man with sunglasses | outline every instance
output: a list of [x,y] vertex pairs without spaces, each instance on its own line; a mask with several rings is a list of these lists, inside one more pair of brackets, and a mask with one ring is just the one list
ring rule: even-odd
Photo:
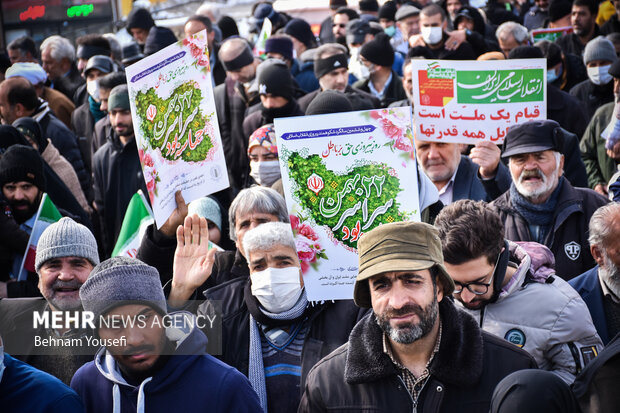
[[567,282],[555,275],[553,255],[547,247],[533,242],[517,243],[504,240],[504,226],[498,214],[483,201],[459,200],[443,209],[436,218],[435,225],[439,232],[446,269],[456,284],[452,295],[464,310],[474,316],[483,330],[501,337],[527,351],[532,355],[541,369],[553,371],[569,384],[587,363],[596,356],[603,346],[594,326],[586,304]]

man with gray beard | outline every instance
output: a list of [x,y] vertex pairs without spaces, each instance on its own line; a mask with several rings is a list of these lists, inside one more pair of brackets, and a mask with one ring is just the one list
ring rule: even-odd
[[489,410],[491,395],[497,383],[510,373],[522,369],[533,368],[537,365],[528,353],[507,342],[481,330],[474,318],[456,308],[449,296],[456,286],[446,271],[437,229],[427,224],[414,222],[398,222],[380,226],[363,235],[358,242],[359,270],[354,288],[354,301],[359,307],[372,308],[372,312],[357,323],[350,334],[348,342],[324,358],[309,373],[298,412],[355,411],[369,411],[480,412]]
[[577,290],[587,305],[599,335],[605,346],[620,330],[620,235],[620,204],[615,202],[602,207],[595,212],[590,220],[589,231],[590,252],[598,265],[568,282],[571,286]]
[[504,223],[506,239],[513,241],[533,241],[547,246],[554,255],[556,263],[555,268],[558,276],[566,280],[570,280],[595,265],[587,239],[587,229],[590,218],[596,209],[609,202],[606,198],[590,189],[573,187],[563,176],[564,157],[562,153],[562,130],[557,122],[548,120],[523,123],[510,129],[505,138],[502,154],[502,158],[507,158],[512,180],[511,188],[492,203]]

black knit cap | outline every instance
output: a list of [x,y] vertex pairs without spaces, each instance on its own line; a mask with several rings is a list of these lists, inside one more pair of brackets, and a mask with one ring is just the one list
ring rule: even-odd
[[28,146],[30,145],[26,139],[20,131],[16,127],[9,125],[0,125],[0,157],[9,148],[14,145],[24,145]]
[[134,8],[127,17],[127,21],[126,28],[129,33],[131,28],[139,28],[147,30],[156,25],[150,13],[147,9],[141,8]]
[[284,28],[283,32],[293,37],[302,43],[308,48],[313,48],[316,44],[316,40],[314,35],[309,24],[303,19],[296,18],[289,21]]
[[23,117],[14,121],[13,126],[26,137],[30,138],[32,141],[36,143],[39,148],[39,153],[43,152],[47,146],[47,139],[43,137],[43,133],[40,124],[34,119],[30,117]]
[[149,33],[145,42],[144,51],[145,55],[150,55],[155,53],[176,42],[177,39],[173,32],[169,29],[164,27],[153,26],[149,31]]
[[45,179],[43,169],[43,161],[39,153],[33,147],[22,145],[13,145],[5,152],[0,159],[0,187],[10,182],[22,182],[20,181],[30,182],[42,191],[45,191]]
[[609,74],[616,78],[620,78],[620,59],[616,59],[616,60],[610,67],[608,71]]
[[572,2],[567,0],[556,0],[549,3],[548,11],[549,21],[553,22],[558,20],[570,14],[572,9]]
[[306,115],[313,115],[333,113],[348,112],[353,110],[352,105],[343,93],[335,90],[327,90],[319,93],[312,101],[306,109]]
[[378,14],[378,18],[381,19],[386,19],[390,21],[395,21],[395,16],[397,9],[396,4],[392,1],[388,1],[382,5],[379,9]]
[[238,28],[235,21],[232,17],[224,15],[216,23],[222,32],[222,39],[224,40],[232,36],[238,36],[239,34]]
[[283,56],[286,60],[293,61],[293,44],[290,38],[283,36],[273,36],[266,40],[265,47],[265,53],[277,53]]
[[289,100],[292,99],[293,89],[291,74],[287,66],[281,63],[273,63],[268,65],[258,73],[258,87],[260,96],[268,94],[285,98]]
[[394,62],[394,51],[391,45],[389,36],[384,33],[377,34],[373,40],[362,46],[360,53],[365,59],[374,64],[386,67],[391,67]]
[[539,48],[532,46],[528,46],[522,45],[524,46],[519,46],[510,51],[509,56],[508,54],[508,59],[518,59],[539,58],[545,58],[542,52]]
[[379,9],[379,5],[377,0],[360,0],[358,4],[360,12],[377,12]]

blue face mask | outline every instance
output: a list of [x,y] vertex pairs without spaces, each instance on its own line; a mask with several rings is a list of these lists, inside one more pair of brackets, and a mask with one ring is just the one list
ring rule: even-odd
[[385,27],[384,31],[389,37],[393,37],[395,35],[396,31],[396,27],[395,26],[391,26],[386,28]]
[[555,70],[547,70],[547,81],[548,83],[552,83],[558,79],[562,74],[562,68],[560,65],[560,67],[557,71]]

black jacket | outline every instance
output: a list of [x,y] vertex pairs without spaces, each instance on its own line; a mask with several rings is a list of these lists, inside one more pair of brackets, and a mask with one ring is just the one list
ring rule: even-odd
[[602,25],[600,30],[601,34],[606,36],[608,34],[620,32],[620,21],[618,20],[618,16],[619,15],[615,14],[609,18],[609,20]]
[[547,115],[548,119],[554,120],[559,123],[561,127],[574,134],[578,137],[582,137],[585,131],[589,121],[585,112],[576,98],[552,85],[548,85],[547,90]]
[[[585,45],[581,41],[578,35],[574,33],[570,33],[560,37],[555,42],[562,50],[566,54],[570,53],[582,58]],[[593,34],[592,39],[596,38],[601,34],[598,25],[595,25]]]
[[[392,78],[390,82],[387,86],[380,103],[381,103],[381,107],[388,107],[392,103],[407,98],[406,93],[402,85],[401,79],[396,72],[392,69]],[[371,80],[368,78],[359,80],[353,84],[353,87],[370,94],[371,92],[368,84]]]
[[573,96],[578,99],[581,105],[581,111],[587,116],[587,123],[591,120],[596,110],[604,104],[614,101],[613,80],[605,85],[595,85],[588,79],[579,83],[571,89],[569,93]]
[[581,57],[570,53],[564,53],[562,60],[562,73],[560,77],[550,84],[568,93],[574,86],[583,81],[588,79],[586,68]]
[[84,103],[75,109],[71,116],[71,128],[77,137],[80,150],[85,166],[89,172],[92,172],[92,157],[94,152],[92,150],[92,143],[95,125],[95,121],[89,107],[89,103]]
[[247,156],[247,151],[249,135],[245,136],[243,129],[243,123],[245,116],[246,109],[250,106],[260,102],[258,94],[249,96],[245,94],[243,85],[233,81],[228,77],[225,82],[217,86],[214,90],[214,97],[219,126],[225,158],[230,180],[231,187],[237,190],[241,189],[249,172],[249,160]]
[[[456,50],[449,50],[445,49],[445,42],[448,36],[445,32],[443,38],[444,43],[439,49],[432,49],[427,46],[417,46],[410,49],[408,53],[408,57],[423,57],[427,59],[461,60],[475,60],[478,55],[472,46],[468,41],[463,42]],[[474,35],[474,39],[478,42],[477,48],[481,49],[486,46],[486,41],[484,45],[478,43],[482,40]],[[472,38],[471,34],[468,39]]]
[[[249,279],[235,279],[220,285],[205,292],[206,302],[199,307],[198,314],[211,314],[213,304],[208,300],[216,300],[222,303],[222,332],[221,336],[223,353],[219,358],[227,364],[234,367],[247,376],[249,359],[249,318],[250,314],[246,302],[251,299],[257,302],[255,298],[251,295]],[[355,306],[352,300],[339,300],[316,305],[309,305],[305,314],[310,327],[306,336],[302,353],[301,389],[310,370],[319,360],[347,341],[350,332],[354,325],[365,315],[367,310]],[[216,341],[219,337],[208,337],[210,341]],[[206,330],[204,334],[212,334],[212,330]]]
[[68,74],[58,79],[53,82],[53,88],[61,92],[66,96],[73,102],[74,95],[77,89],[81,86],[85,84],[85,79],[82,77],[75,64],[73,64]]
[[104,255],[109,258],[114,248],[128,204],[134,194],[141,188],[144,194],[148,193],[139,159],[135,138],[123,146],[119,139],[113,131],[108,140],[95,154],[93,160],[94,188],[94,204],[99,215]]
[[[544,243],[552,252],[555,258],[555,268],[559,277],[569,280],[597,265],[590,253],[590,248],[588,240],[588,230],[590,218],[596,209],[608,203],[608,199],[590,189],[573,187],[568,181],[564,180],[551,223],[551,229],[547,235]],[[527,221],[517,211],[512,204],[509,190],[492,203],[496,209],[505,225],[505,238],[514,241],[534,241],[530,233]]]
[[[246,167],[249,170],[249,159],[247,155],[247,150],[250,135],[257,129],[262,126],[273,122],[273,118],[264,114],[262,110],[263,107],[261,102],[256,108],[252,108],[253,112],[248,115],[243,122],[243,132],[245,139],[245,153],[244,151]],[[284,117],[303,116],[304,114],[300,108],[296,100],[293,99],[286,104],[290,106],[289,107],[286,114],[278,117]]]
[[498,382],[514,371],[536,367],[536,363],[529,354],[506,341],[480,330],[475,320],[463,312],[458,311],[450,299],[444,298],[439,304],[442,334],[439,350],[430,366],[430,377],[421,391],[416,405],[404,386],[392,361],[383,351],[383,332],[377,324],[373,312],[361,320],[353,329],[348,342],[320,361],[312,370],[308,376],[304,393],[298,412],[354,411],[359,412],[402,412],[421,411],[425,413],[444,412],[485,412],[489,410],[492,393]]

